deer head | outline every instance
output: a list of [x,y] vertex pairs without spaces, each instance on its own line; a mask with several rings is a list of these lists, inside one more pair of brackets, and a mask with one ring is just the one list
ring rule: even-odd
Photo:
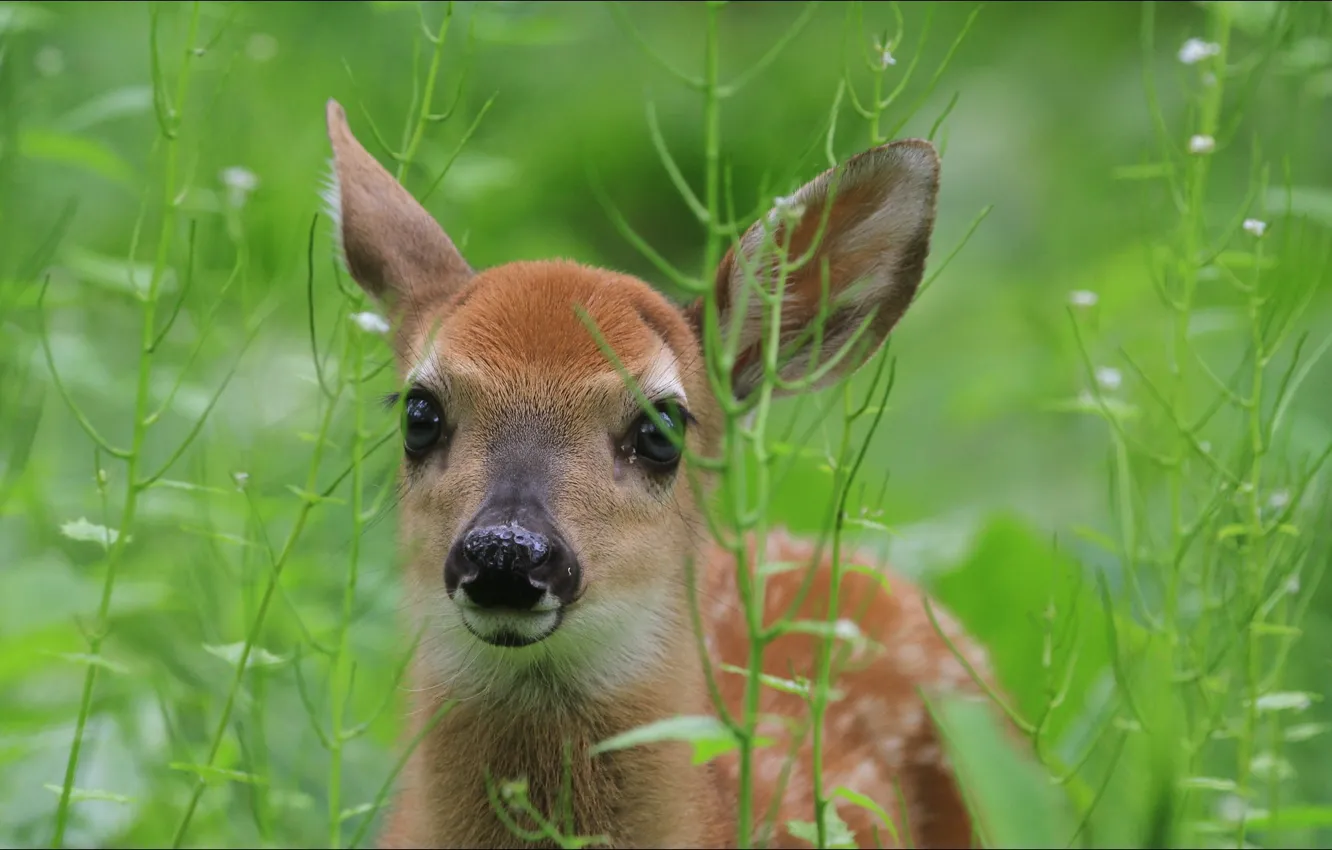
[[[517,262],[475,271],[429,214],[356,140],[338,103],[329,101],[326,120],[335,158],[330,198],[346,269],[389,313],[400,379],[403,440],[401,521],[410,603],[423,628],[423,659],[434,677],[462,689],[539,683],[569,692],[612,689],[658,673],[678,649],[691,653],[684,564],[706,532],[677,438],[698,456],[715,455],[723,422],[699,344],[704,335],[702,303],[681,308],[633,277],[568,261]],[[938,156],[926,141],[905,141],[874,148],[811,181],[747,231],[720,264],[715,277],[721,329],[739,328],[731,392],[743,398],[761,381],[767,344],[757,298],[743,289],[749,279],[771,290],[781,281],[765,247],[776,242],[808,260],[785,277],[779,347],[789,350],[821,315],[824,359],[854,338],[858,344],[821,381],[833,381],[873,356],[910,303],[921,279],[934,218],[939,172]],[[806,373],[812,357],[809,345],[784,353],[780,373],[789,380]],[[648,415],[605,350],[609,349],[661,418]]]

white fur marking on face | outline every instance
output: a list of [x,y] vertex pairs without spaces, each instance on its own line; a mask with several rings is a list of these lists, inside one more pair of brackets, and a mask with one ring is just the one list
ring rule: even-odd
[[[414,614],[425,628],[421,646],[434,678],[461,699],[483,693],[509,702],[516,710],[541,708],[564,693],[609,694],[659,674],[672,635],[681,627],[679,623],[672,625],[655,604],[663,597],[661,589],[647,587],[631,598],[586,598],[568,611],[561,626],[543,640],[525,647],[496,647],[481,640],[468,630],[468,626],[482,634],[494,634],[504,627],[535,637],[549,629],[556,614],[507,614],[464,607],[450,600],[441,587],[430,590],[413,581],[408,589]],[[552,689],[551,682],[557,682],[563,687]],[[505,615],[519,620],[501,620]]]
[[434,351],[428,348],[407,374],[407,382],[411,384],[442,384],[442,373]]
[[658,400],[675,399],[681,404],[687,404],[687,399],[680,376],[678,360],[668,346],[662,345],[639,379],[639,384],[642,391],[649,400]]
[[548,634],[556,624],[559,615],[554,611],[533,612],[496,611],[470,606],[460,606],[460,615],[468,627],[478,635],[485,637],[494,637],[504,632],[511,632],[529,640],[537,640]]
[[662,615],[660,604],[665,595],[660,589],[644,588],[641,598],[619,595],[611,598],[585,599],[577,611],[571,611],[564,625],[554,637],[563,639],[552,648],[565,666],[567,674],[580,680],[583,686],[595,692],[613,692],[654,675],[664,659],[672,627]]

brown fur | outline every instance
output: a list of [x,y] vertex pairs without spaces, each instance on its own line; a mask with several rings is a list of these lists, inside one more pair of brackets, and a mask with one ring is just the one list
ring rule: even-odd
[[[363,287],[389,308],[400,373],[439,397],[448,423],[447,438],[422,461],[404,465],[401,531],[412,625],[423,636],[413,668],[409,736],[448,705],[409,760],[381,847],[512,847],[522,843],[495,816],[486,792],[486,770],[496,781],[524,779],[532,806],[557,823],[567,752],[571,754],[572,822],[577,834],[603,834],[617,847],[725,847],[736,843],[738,761],[733,753],[696,767],[684,743],[661,743],[590,757],[594,743],[659,719],[713,712],[691,624],[686,561],[698,563],[698,593],[711,660],[747,666],[748,639],[730,557],[706,539],[705,525],[688,459],[671,478],[650,475],[625,449],[624,436],[641,412],[577,311],[583,310],[630,375],[641,381],[668,376],[694,417],[685,437],[692,452],[712,458],[720,451],[722,415],[703,367],[700,306],[680,310],[638,279],[565,261],[514,263],[475,273],[429,217],[353,138],[341,107],[330,101],[327,119],[335,156],[335,205],[344,260]],[[897,580],[890,595],[865,575],[846,574],[838,608],[871,642],[848,657],[839,651],[836,686],[843,694],[829,705],[824,764],[825,792],[844,786],[877,800],[919,847],[967,846],[971,824],[919,695],[969,687],[966,675],[925,619],[919,591]],[[822,359],[847,340],[860,321],[874,314],[865,344],[822,381],[828,383],[865,362],[905,311],[923,272],[938,185],[938,159],[925,142],[902,142],[869,151],[812,181],[792,198],[805,212],[753,226],[717,270],[723,328],[769,226],[783,242],[791,225],[792,254],[810,247],[826,208],[828,225],[810,262],[786,279],[782,345],[814,320],[826,270],[837,307],[828,320]],[[516,459],[541,464],[541,496],[582,568],[581,586],[560,627],[542,642],[518,649],[494,647],[468,635],[440,577],[445,555],[484,501],[490,482]],[[759,710],[796,723],[761,726],[778,743],[755,756],[756,824],[778,800],[776,846],[804,846],[783,830],[788,819],[812,820],[811,747],[797,734],[808,708],[795,696],[764,688]],[[817,573],[800,618],[824,619],[830,590],[827,560],[814,565],[812,547],[778,533],[769,537],[768,561],[810,561]],[[771,674],[814,676],[819,639],[788,634],[767,648],[763,665]],[[739,343],[733,390],[741,397],[758,384],[766,353],[751,296]],[[792,602],[804,570],[771,577],[765,602],[768,622]],[[864,847],[874,842],[872,816],[843,803],[837,808]],[[743,697],[744,678],[718,672],[723,699],[737,712]],[[941,613],[946,630],[979,669],[985,666],[980,651]],[[806,351],[777,366],[788,381],[804,373],[811,355]],[[785,752],[797,743],[794,773],[783,783]]]

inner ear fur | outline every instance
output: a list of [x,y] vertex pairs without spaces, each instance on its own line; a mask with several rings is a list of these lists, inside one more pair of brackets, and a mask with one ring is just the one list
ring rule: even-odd
[[[939,158],[931,143],[921,140],[902,140],[870,149],[817,176],[778,204],[743,234],[719,263],[714,284],[722,334],[728,333],[736,310],[742,309],[732,382],[735,395],[743,397],[762,381],[766,340],[764,305],[755,293],[742,290],[750,279],[771,293],[780,279],[778,246],[786,246],[787,263],[804,257],[805,263],[788,271],[782,290],[782,319],[778,345],[786,355],[778,372],[784,381],[796,381],[854,339],[857,345],[810,387],[815,390],[848,375],[873,357],[912,302],[923,275],[934,221],[940,174]],[[816,362],[810,325],[818,319],[822,307],[827,312]],[[703,341],[703,299],[689,306],[687,313]],[[803,346],[791,353],[790,346],[803,338]],[[859,326],[867,325],[857,338]]]

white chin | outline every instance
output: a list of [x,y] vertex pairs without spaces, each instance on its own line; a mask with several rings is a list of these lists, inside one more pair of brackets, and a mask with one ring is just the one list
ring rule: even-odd
[[523,612],[511,611],[495,611],[459,605],[459,613],[465,626],[472,635],[485,642],[499,647],[522,647],[537,643],[553,634],[561,624],[562,612],[557,610]]

